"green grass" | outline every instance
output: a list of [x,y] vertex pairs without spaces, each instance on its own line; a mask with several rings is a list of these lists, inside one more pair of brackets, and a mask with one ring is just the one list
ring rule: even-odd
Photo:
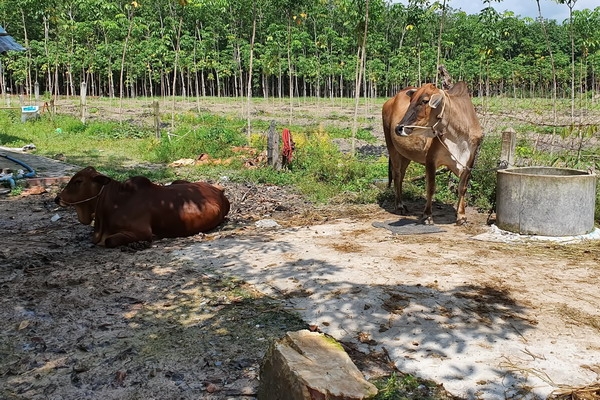
[[[174,128],[164,132],[158,140],[153,131],[137,123],[94,120],[85,124],[73,116],[44,114],[41,118],[21,123],[18,110],[0,111],[0,146],[19,147],[32,143],[36,145],[38,154],[52,157],[59,155],[69,163],[82,166],[92,165],[102,172],[119,179],[136,174],[148,176],[152,180],[165,182],[175,179],[219,179],[224,176],[233,181],[262,183],[293,187],[314,202],[323,203],[329,202],[354,204],[381,203],[390,204],[393,200],[392,190],[380,190],[373,183],[378,180],[387,180],[387,157],[374,157],[360,158],[341,153],[332,140],[340,138],[348,139],[352,137],[351,129],[316,122],[306,126],[289,124],[296,146],[293,163],[287,169],[275,170],[266,166],[254,169],[244,168],[244,160],[252,155],[233,150],[237,147],[249,148],[259,153],[266,150],[266,134],[270,121],[257,119],[253,124],[253,134],[247,135],[246,121],[226,114],[216,114],[183,109],[174,116]],[[484,140],[472,174],[468,195],[468,203],[485,212],[494,208],[495,202],[496,169],[501,147],[499,135],[488,135]],[[582,151],[579,155],[537,152],[526,139],[519,139],[516,150],[517,157],[530,165],[548,165],[584,169],[593,159],[600,170],[595,149]],[[450,173],[436,176],[435,201],[452,204],[456,202],[457,179]],[[404,186],[405,199],[424,198],[425,179],[411,181],[412,178],[424,175],[424,167],[411,162]],[[182,158],[195,158],[204,152],[214,159],[229,160],[228,163],[171,169],[167,164]],[[372,144],[376,140],[368,129],[360,129],[356,137]],[[596,220],[600,220],[600,194],[596,206]],[[537,127],[522,124],[518,129],[528,131]],[[593,136],[598,134],[591,128],[584,134]],[[270,100],[263,100],[261,104],[268,107]]]
[[454,398],[447,394],[443,388],[432,382],[420,379],[409,374],[394,374],[390,376],[382,379],[376,380],[374,383],[378,390],[378,394],[374,398],[374,400],[450,400]]

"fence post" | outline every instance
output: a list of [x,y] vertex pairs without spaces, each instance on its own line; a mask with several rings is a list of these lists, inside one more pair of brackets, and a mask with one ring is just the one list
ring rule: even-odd
[[87,107],[86,94],[87,96],[87,86],[86,82],[81,82],[80,96],[81,106],[81,121],[84,125],[86,123]]
[[279,136],[276,130],[276,124],[273,119],[270,124],[268,137],[267,150],[267,164],[277,170],[280,168],[279,153]]
[[514,164],[514,156],[516,144],[516,131],[512,128],[506,128],[502,133],[502,145],[500,161],[500,168],[511,168]]
[[154,117],[155,137],[159,140],[161,136],[160,133],[160,113],[159,102],[155,100],[152,104]]

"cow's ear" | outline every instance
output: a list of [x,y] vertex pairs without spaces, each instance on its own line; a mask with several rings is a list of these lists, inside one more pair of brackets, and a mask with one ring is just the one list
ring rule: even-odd
[[100,185],[104,185],[108,184],[111,180],[109,177],[101,174],[99,174],[93,177],[93,181],[100,184]]
[[412,97],[417,90],[417,89],[412,88],[414,89],[410,89],[406,91],[406,95],[412,98]]
[[432,108],[437,108],[441,103],[444,99],[444,94],[441,92],[437,92],[439,93],[434,93],[430,98],[429,102],[429,106]]

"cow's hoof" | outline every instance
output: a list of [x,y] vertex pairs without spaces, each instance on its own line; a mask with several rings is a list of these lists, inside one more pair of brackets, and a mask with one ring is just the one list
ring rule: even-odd
[[421,220],[421,223],[425,225],[434,225],[434,224],[433,220],[431,216],[423,216]]
[[456,226],[461,226],[468,225],[468,222],[466,217],[461,218],[457,219],[456,224]]
[[408,210],[407,206],[403,205],[400,205],[396,207],[396,210],[399,215],[407,215],[409,214],[409,210]]

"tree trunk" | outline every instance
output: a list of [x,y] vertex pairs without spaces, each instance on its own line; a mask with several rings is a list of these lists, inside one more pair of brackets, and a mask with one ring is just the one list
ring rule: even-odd
[[[50,58],[48,42],[49,42],[49,21],[45,14],[43,19],[44,25],[44,48],[46,59],[49,60]],[[52,73],[50,63],[48,63],[47,68],[47,81],[49,93],[52,95],[54,94],[54,89],[52,77]]]
[[124,93],[124,80],[125,60],[127,49],[128,42],[130,38],[133,25],[133,11],[129,11],[129,23],[127,35],[124,42],[123,47],[121,63],[119,83],[120,94],[119,107],[119,122],[122,122],[123,101]]
[[[171,128],[174,128],[175,112],[176,90],[177,71],[179,58],[180,48],[181,30],[183,22],[183,17],[180,17],[179,24],[177,31],[176,41],[175,46],[175,57],[173,71],[172,94],[172,98],[171,121]],[[183,81],[182,84],[183,87]]]
[[357,63],[357,68],[355,88],[355,106],[353,123],[352,134],[351,155],[355,156],[356,136],[358,128],[358,112],[360,96],[360,91],[361,81],[363,76],[365,64],[366,47],[368,27],[369,9],[369,0],[366,0],[365,9],[366,7],[365,16],[365,21],[362,45],[359,48],[360,57]]
[[[446,0],[443,0],[442,5],[442,12],[440,20],[440,24],[438,37],[437,50],[436,67],[439,68],[441,61],[441,49],[442,37],[444,20],[445,16],[446,4]],[[438,75],[436,75],[435,84],[437,87],[438,83]]]
[[291,21],[288,20],[288,31],[287,54],[288,65],[289,85],[289,119],[288,124],[292,124],[293,104],[293,78],[292,74],[291,53]]
[[253,54],[255,37],[256,33],[256,13],[253,6],[253,14],[254,16],[253,21],[251,42],[250,46],[249,65],[248,77],[247,90],[247,131],[248,137],[251,133],[251,109],[252,87],[253,59]]
[[21,7],[21,12],[23,27],[25,47],[27,50],[27,66],[26,81],[26,85],[25,83],[27,93],[31,94],[32,90],[31,66],[31,51],[29,47],[29,43],[24,11]]

